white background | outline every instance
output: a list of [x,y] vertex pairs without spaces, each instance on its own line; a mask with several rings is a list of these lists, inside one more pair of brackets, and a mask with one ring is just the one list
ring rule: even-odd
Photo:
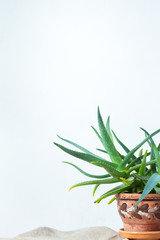
[[[97,126],[97,106],[99,105],[104,119],[111,115],[111,126],[120,138],[131,148],[138,144],[144,137],[139,127],[142,126],[152,132],[160,127],[159,103],[160,55],[160,1],[140,0],[65,0],[0,0],[0,59],[1,63],[0,74],[0,210],[0,236],[13,236],[40,226],[47,226],[63,230],[72,230],[92,226],[107,226],[117,230],[123,226],[116,210],[116,202],[109,206],[107,205],[108,199],[102,201],[99,205],[93,203],[92,186],[77,188],[68,193],[68,188],[75,183],[88,179],[70,166],[62,164],[61,161],[66,160],[71,161],[91,172],[98,174],[100,169],[92,168],[83,162],[66,154],[53,145],[53,141],[58,141],[56,134],[74,141],[94,151],[100,144],[90,125]],[[108,189],[107,185],[98,190],[95,198]],[[154,138],[158,141],[159,137]]]

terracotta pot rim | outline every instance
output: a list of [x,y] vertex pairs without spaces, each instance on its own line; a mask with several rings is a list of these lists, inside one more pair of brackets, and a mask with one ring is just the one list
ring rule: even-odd
[[[123,199],[128,200],[126,199],[131,200],[138,200],[140,198],[141,194],[135,193],[118,193],[120,194],[116,194],[115,196],[118,201],[119,198],[119,200]],[[150,200],[155,199],[159,199],[160,201],[160,194],[153,194],[151,193],[147,195],[144,199],[145,200],[149,199]]]

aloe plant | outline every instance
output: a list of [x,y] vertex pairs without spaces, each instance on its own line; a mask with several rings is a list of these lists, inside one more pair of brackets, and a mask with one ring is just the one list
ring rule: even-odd
[[[97,149],[97,150],[106,154],[104,158],[71,141],[58,136],[61,140],[75,147],[81,151],[76,151],[54,142],[55,145],[65,152],[88,163],[104,169],[104,175],[96,175],[88,173],[83,170],[76,165],[72,163],[68,162],[63,162],[70,165],[86,176],[93,179],[89,181],[80,182],[71,187],[70,189],[81,186],[90,185],[94,185],[93,196],[94,196],[97,189],[101,184],[109,184],[120,183],[120,185],[113,187],[108,191],[95,200],[95,203],[99,203],[103,199],[121,192],[132,193],[142,193],[140,198],[137,203],[136,207],[143,199],[148,193],[160,193],[160,144],[158,148],[152,138],[155,135],[160,132],[160,128],[151,134],[149,134],[146,130],[142,128],[142,129],[145,134],[144,140],[140,142],[137,146],[130,150],[117,136],[110,128],[110,117],[108,117],[106,124],[104,124],[99,108],[98,109],[98,122],[99,132],[93,126],[92,128],[100,141],[104,149]],[[124,155],[119,152],[115,146],[114,141],[116,140],[125,152],[126,154]],[[143,149],[140,149],[144,143],[148,142],[149,146],[151,150],[149,152],[145,151],[143,155]],[[116,199],[113,197],[109,203],[113,202]],[[136,152],[139,150],[138,155]]]

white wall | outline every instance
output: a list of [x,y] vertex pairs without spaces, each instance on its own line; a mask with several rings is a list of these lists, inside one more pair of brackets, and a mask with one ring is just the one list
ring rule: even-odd
[[[92,150],[100,146],[96,137],[92,131],[90,125],[97,126],[97,106],[99,105],[104,118],[111,114],[111,126],[124,141],[132,148],[143,139],[143,134],[139,129],[140,125],[151,131],[158,129],[160,120],[159,110],[160,48],[159,12],[160,8],[160,1],[138,0],[131,1],[123,0],[67,0],[29,0],[0,0],[0,56],[1,60],[0,83],[0,147],[0,236],[13,236],[19,233],[41,226],[48,226],[62,230],[71,230],[84,227],[102,225],[118,230],[122,225],[116,209],[116,204],[107,205],[107,199],[98,205],[93,204],[92,187],[84,187],[68,192],[68,188],[75,183],[87,179],[71,167],[60,163],[64,160],[72,161],[89,170],[89,166],[82,162],[69,156],[54,146],[52,141],[58,141],[56,134],[72,140]],[[109,187],[105,187],[97,191],[97,197]],[[94,168],[92,172],[98,173]]]

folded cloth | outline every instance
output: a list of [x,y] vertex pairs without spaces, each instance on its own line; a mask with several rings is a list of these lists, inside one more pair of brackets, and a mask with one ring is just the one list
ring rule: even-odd
[[109,228],[105,227],[93,227],[87,228],[71,231],[61,231],[54,229],[46,227],[43,227],[21,234],[16,237],[12,238],[0,238],[0,240],[47,240],[120,240],[122,239],[117,232]]

